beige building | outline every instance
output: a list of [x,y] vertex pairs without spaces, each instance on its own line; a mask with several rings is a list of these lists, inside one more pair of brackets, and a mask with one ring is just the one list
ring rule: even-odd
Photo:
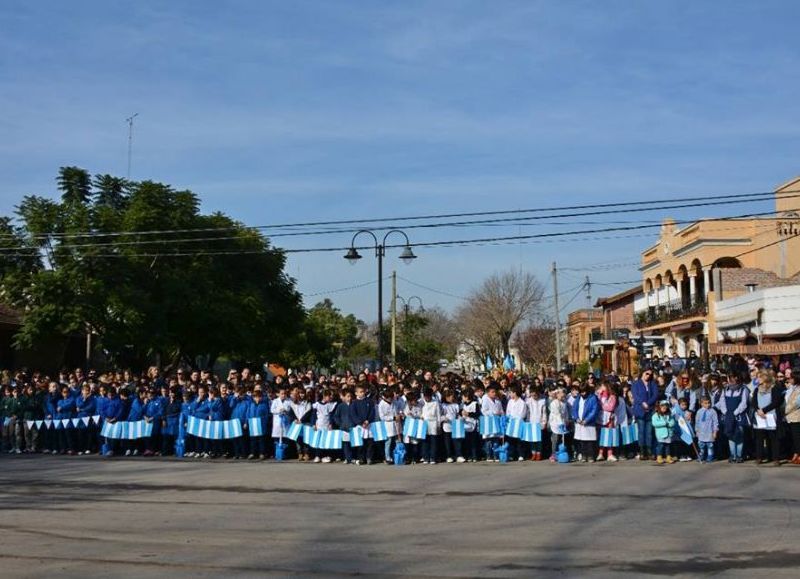
[[574,366],[589,360],[590,356],[590,345],[593,341],[601,338],[603,334],[604,319],[602,309],[592,308],[586,308],[573,311],[569,314],[566,326],[567,342],[568,346],[567,359],[569,363]]
[[664,220],[657,243],[643,251],[641,265],[643,294],[634,301],[635,331],[640,334],[664,335],[666,355],[674,352],[683,357],[694,351],[701,357],[709,353],[709,344],[717,343],[719,335],[715,326],[715,303],[753,290],[753,284],[771,286],[785,283],[800,274],[800,177],[778,188],[775,194],[775,214],[762,218],[702,220],[680,227],[671,219]]

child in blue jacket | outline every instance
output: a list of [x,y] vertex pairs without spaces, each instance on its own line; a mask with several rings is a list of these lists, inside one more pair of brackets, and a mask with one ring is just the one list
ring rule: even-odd
[[269,430],[269,420],[271,415],[270,408],[270,401],[265,398],[261,389],[257,388],[253,391],[252,398],[247,407],[247,419],[256,418],[260,418],[261,427],[262,431],[261,435],[254,435],[251,431],[249,434],[250,452],[248,459],[253,459],[257,457],[261,460],[266,459],[267,449],[267,438]]
[[666,463],[670,464],[674,462],[671,451],[671,445],[676,422],[671,411],[669,401],[663,400],[658,403],[657,411],[652,417],[652,424],[655,431],[656,443],[656,454],[658,464]]
[[191,458],[199,456],[200,447],[196,436],[188,434],[188,418],[194,416],[197,403],[190,389],[185,387],[182,392],[181,414],[180,421],[182,422],[185,434],[184,442],[185,456]]
[[164,405],[164,410],[161,422],[161,453],[165,456],[173,454],[175,447],[175,442],[179,432],[179,425],[183,410],[183,403],[178,397],[179,388],[173,385],[168,388],[168,397]]
[[[90,386],[85,383],[81,389],[81,395],[75,399],[76,409],[76,417],[82,420],[77,424],[75,431],[77,435],[77,454],[91,454],[91,450],[95,439],[95,428],[91,418],[96,414],[96,398],[91,392]],[[88,424],[84,420],[88,418]]]
[[[107,398],[103,408],[102,422],[106,423],[113,424],[123,419],[124,408],[122,402],[117,395],[117,389],[113,385],[108,388]],[[105,442],[107,450],[105,456],[113,456],[119,446],[118,441],[106,437]]]
[[248,457],[249,442],[248,433],[246,427],[249,407],[251,403],[250,399],[246,395],[245,388],[241,385],[236,386],[234,396],[228,403],[231,409],[230,420],[237,420],[241,423],[243,435],[233,439],[233,456],[236,460]]
[[[209,412],[207,419],[213,421],[221,421],[225,419],[225,406],[220,397],[220,391],[218,387],[212,386],[209,390],[208,406]],[[222,440],[210,440],[210,446],[211,450],[210,457],[214,459],[223,455],[223,447]]]
[[152,435],[144,440],[145,447],[144,456],[152,456],[160,452],[161,423],[164,412],[164,407],[162,399],[158,396],[158,392],[155,387],[151,386],[147,392],[144,413],[144,420],[149,424],[153,425]]
[[599,399],[591,391],[587,383],[580,386],[579,396],[574,402],[572,408],[572,417],[574,424],[574,439],[579,453],[577,459],[584,462],[594,462],[597,455],[597,433],[596,422],[600,407]]
[[[56,411],[55,420],[73,419],[75,413],[76,403],[68,386],[62,386],[61,391],[61,397],[56,403]],[[64,454],[75,455],[74,444],[72,433],[71,424],[62,423],[60,428],[57,430],[58,434],[58,449],[60,454]]]

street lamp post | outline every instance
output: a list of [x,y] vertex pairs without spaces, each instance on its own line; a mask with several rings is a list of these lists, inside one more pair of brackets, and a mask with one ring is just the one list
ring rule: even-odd
[[380,366],[383,367],[384,360],[383,343],[383,311],[382,307],[383,301],[382,293],[383,287],[383,257],[385,256],[386,242],[389,236],[395,233],[402,235],[405,240],[405,245],[399,257],[404,263],[409,264],[417,257],[412,250],[409,239],[405,232],[395,229],[386,232],[381,242],[372,230],[361,230],[355,233],[352,239],[350,248],[344,257],[353,265],[362,257],[357,250],[355,246],[355,241],[358,236],[362,234],[367,234],[372,237],[375,243],[375,252],[378,262],[378,358]]

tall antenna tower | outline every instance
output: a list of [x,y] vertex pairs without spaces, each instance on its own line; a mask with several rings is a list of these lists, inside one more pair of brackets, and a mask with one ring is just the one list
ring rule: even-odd
[[134,120],[140,113],[135,113],[126,119],[126,121],[128,124],[129,131],[128,138],[128,146],[127,169],[127,177],[129,181],[131,174],[132,154],[133,132],[133,124]]

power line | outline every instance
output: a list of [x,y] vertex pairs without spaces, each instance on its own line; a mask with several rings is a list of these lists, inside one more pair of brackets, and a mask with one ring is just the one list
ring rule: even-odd
[[[640,225],[632,225],[591,230],[551,232],[536,234],[471,239],[422,242],[413,242],[408,245],[412,247],[430,247],[460,245],[472,245],[490,243],[508,244],[515,241],[562,237],[590,234],[601,234],[607,232],[641,230],[662,226],[658,224],[649,223]],[[56,245],[56,249],[65,249],[111,247],[160,243],[171,243],[192,242],[191,238],[184,240],[143,240],[103,243],[65,244]],[[744,214],[732,216],[675,221],[674,224],[693,224],[707,222],[719,222],[743,220],[764,215],[771,215],[775,212],[767,212],[752,214]],[[279,250],[288,253],[299,253],[345,251],[350,247],[329,247],[327,248],[285,249]],[[39,248],[8,247],[0,249],[0,255],[4,251],[31,251],[38,252]],[[180,252],[171,255],[209,255],[217,252]],[[387,244],[385,248],[392,248],[405,247],[405,244]],[[243,250],[238,253],[260,253],[262,250]],[[218,254],[234,254],[238,252],[229,250]],[[360,246],[356,249],[372,249],[368,246]],[[234,238],[244,241],[248,238],[238,237]],[[137,254],[145,257],[150,254]]]
[[[624,211],[629,213],[684,209],[684,208],[767,201],[774,199],[776,192],[758,192],[760,193],[722,195],[711,197],[715,201],[708,201],[710,196],[677,198],[661,201],[657,207],[650,206],[640,207],[644,203],[653,203],[649,200],[640,200],[623,202],[579,205],[555,207],[442,214],[436,214],[368,219],[321,221],[289,224],[281,223],[243,227],[254,230],[265,229],[305,228],[318,226],[356,224],[360,227],[369,227],[375,229],[391,228],[393,223],[429,219],[449,219],[453,218],[528,213],[548,213],[556,211],[569,211],[595,209],[601,209],[590,213],[551,215],[516,218],[512,221],[549,219],[588,216],[617,213],[613,208],[638,206]],[[237,225],[228,227],[148,230],[128,232],[51,232],[38,235],[42,237],[105,237],[117,235],[147,235],[223,231],[237,229]],[[478,221],[403,225],[404,228],[434,227],[505,222],[509,220],[482,220]],[[352,231],[340,229],[316,233],[319,234],[338,233]],[[369,223],[389,222],[385,227],[373,226]],[[782,195],[783,199],[800,197],[800,195]],[[793,190],[785,193],[800,193]]]

